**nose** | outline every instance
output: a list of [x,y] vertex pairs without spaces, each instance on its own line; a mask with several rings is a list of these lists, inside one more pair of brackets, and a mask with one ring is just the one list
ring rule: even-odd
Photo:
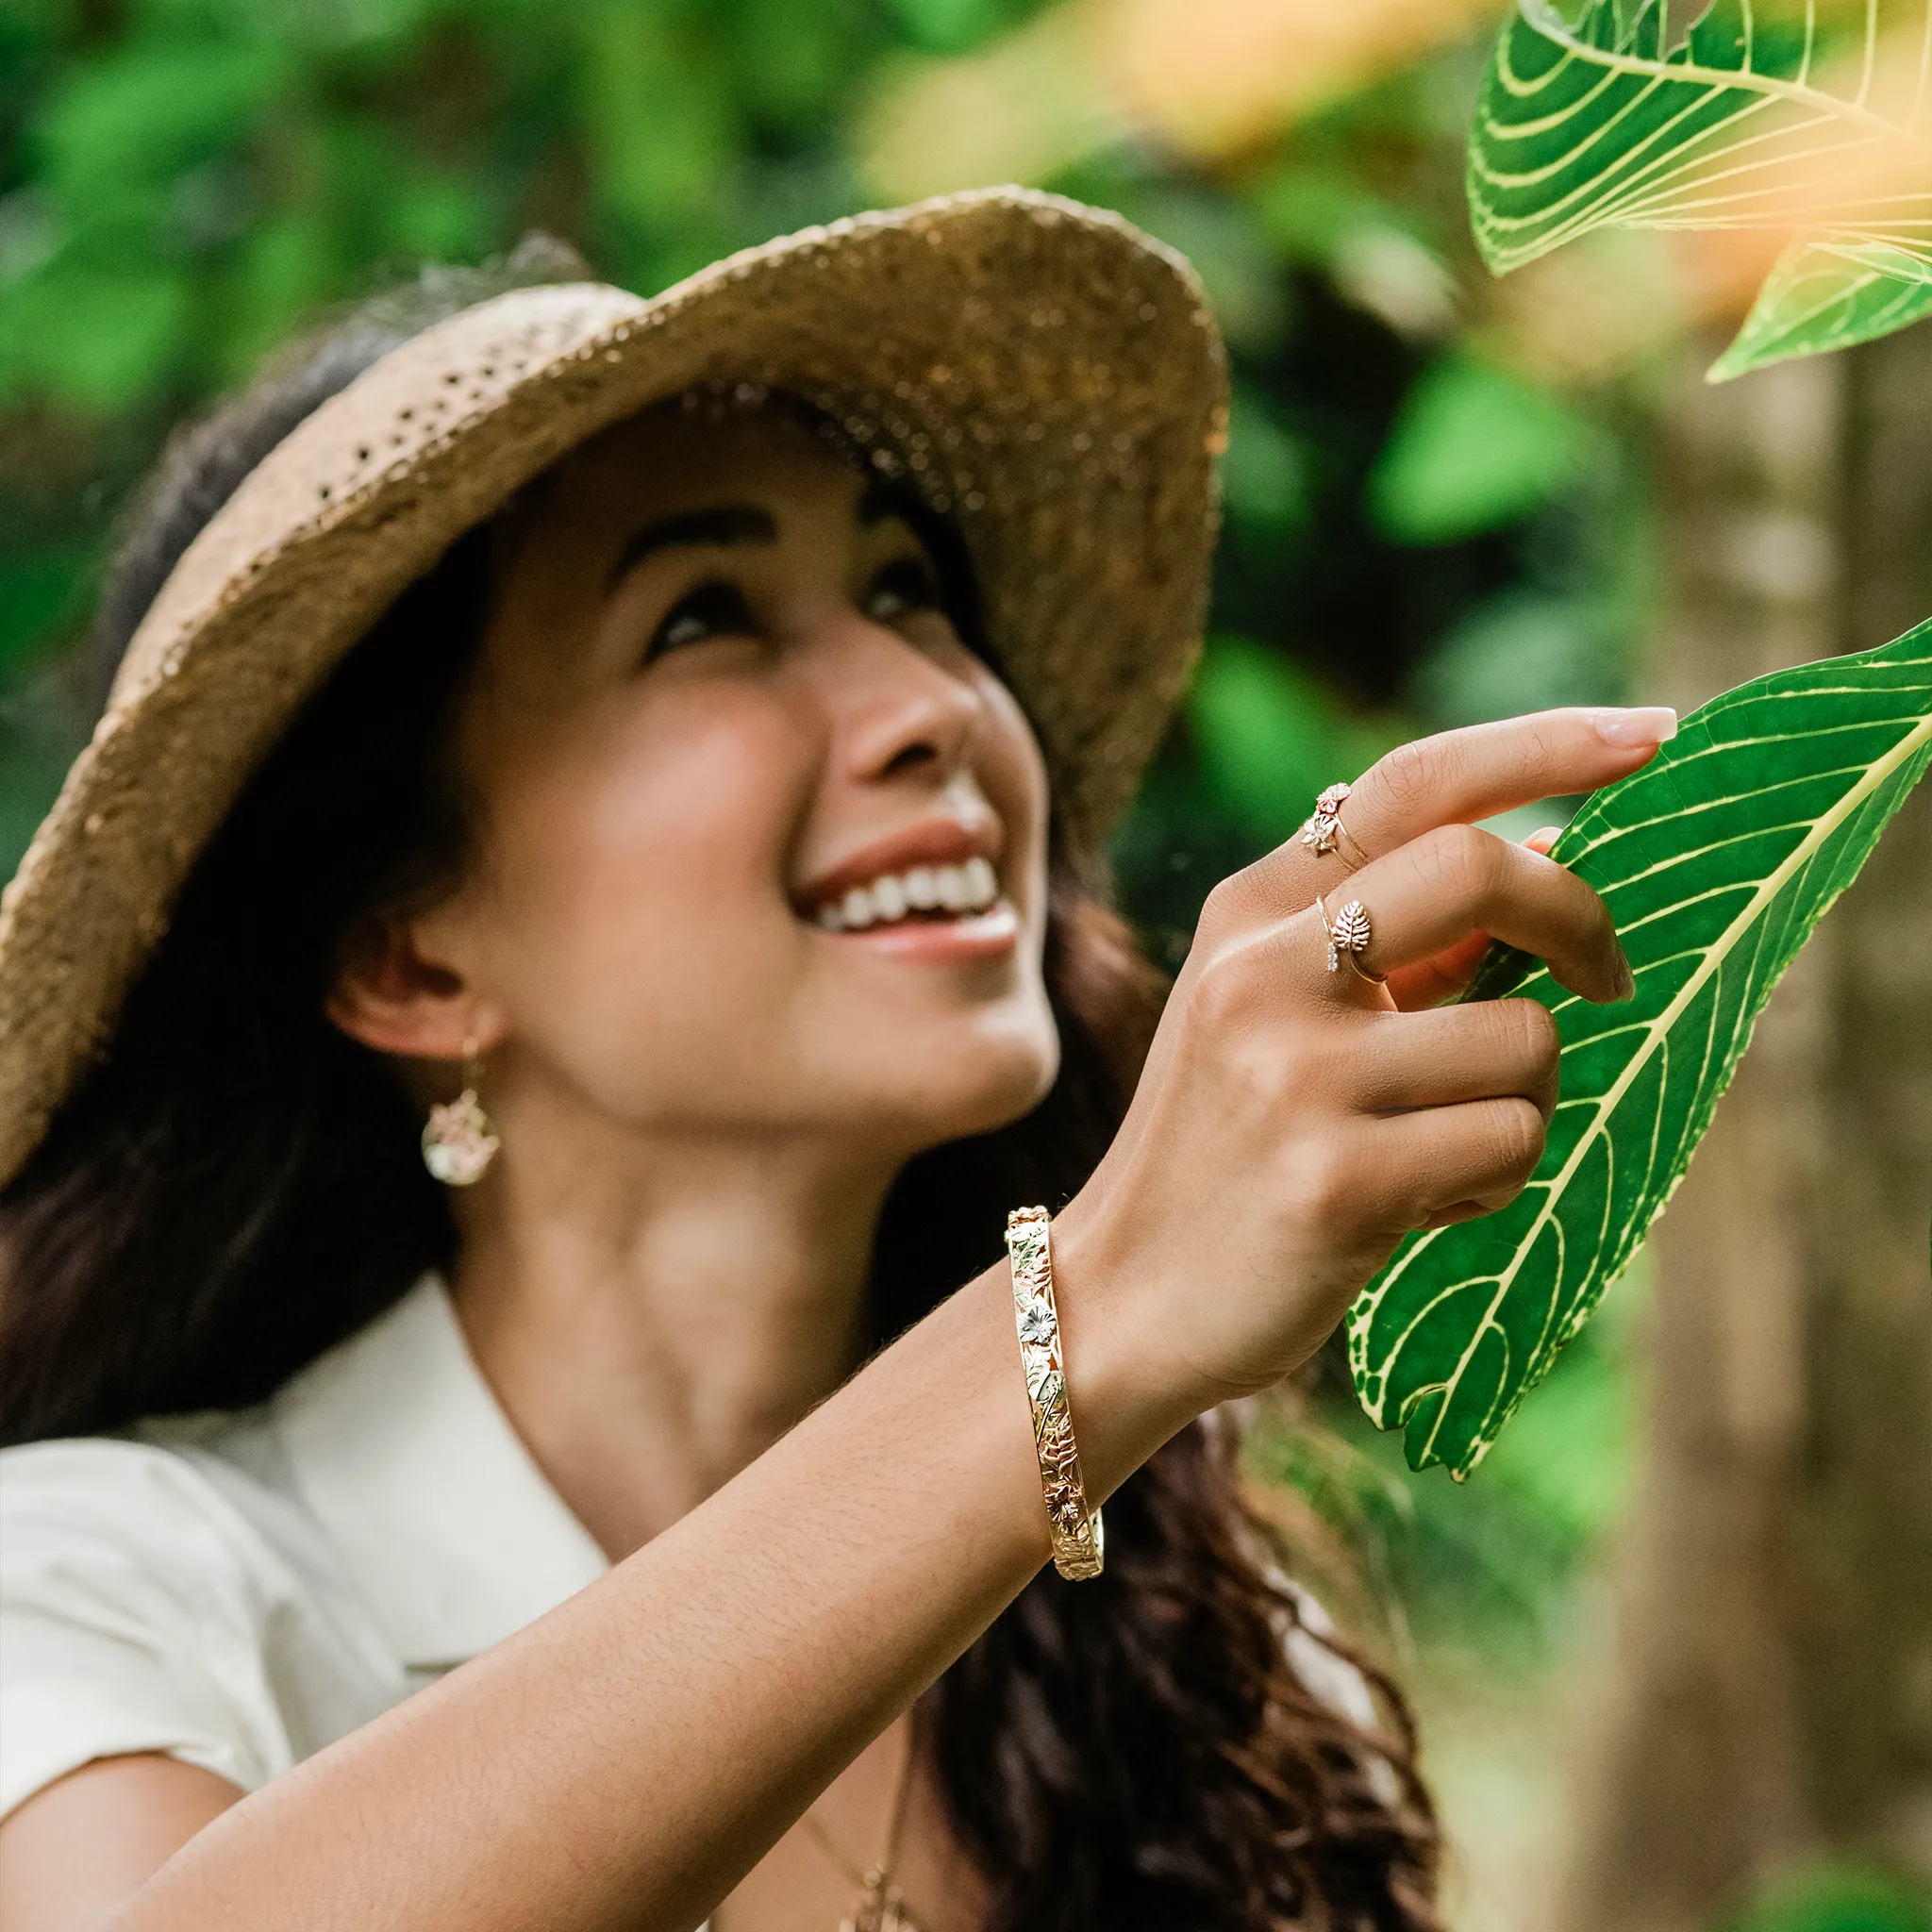
[[867,783],[918,773],[940,784],[969,763],[985,714],[985,701],[962,665],[955,669],[895,632],[854,611],[844,614],[821,658],[841,765],[850,778]]

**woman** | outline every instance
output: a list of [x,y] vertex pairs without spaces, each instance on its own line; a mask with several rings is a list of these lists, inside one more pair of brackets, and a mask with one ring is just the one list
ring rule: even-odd
[[1166,1009],[1096,891],[1098,846],[1187,672],[1201,607],[1223,400],[1219,348],[1186,267],[1111,219],[1037,195],[971,194],[774,244],[647,305],[600,288],[432,289],[417,311],[367,317],[246,396],[178,454],[132,534],[102,621],[119,671],[104,721],[9,893],[0,948],[5,1597],[0,1916],[20,1930],[247,1926],[820,1928],[1429,1926],[1432,1837],[1395,1695],[1342,1663],[1237,1504],[1227,1431],[1199,1420],[1305,1361],[1405,1230],[1492,1210],[1532,1172],[1557,1089],[1549,1017],[1521,1001],[1433,1011],[1493,934],[1540,954],[1583,996],[1624,997],[1629,974],[1599,901],[1544,857],[1469,829],[1472,819],[1635,770],[1669,714],[1566,712],[1436,740],[1389,758],[1291,845],[1216,891]]

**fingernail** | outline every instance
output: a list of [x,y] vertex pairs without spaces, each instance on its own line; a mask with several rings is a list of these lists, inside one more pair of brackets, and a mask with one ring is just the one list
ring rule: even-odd
[[1560,835],[1563,828],[1556,824],[1538,828],[1523,841],[1524,846],[1546,856],[1549,849]]
[[1618,999],[1626,1001],[1634,997],[1638,990],[1633,972],[1626,957],[1622,955],[1620,950]]
[[1600,709],[1591,714],[1594,727],[1602,741],[1614,747],[1623,748],[1659,744],[1674,737],[1677,729],[1677,715],[1674,708],[1666,707],[1647,707]]

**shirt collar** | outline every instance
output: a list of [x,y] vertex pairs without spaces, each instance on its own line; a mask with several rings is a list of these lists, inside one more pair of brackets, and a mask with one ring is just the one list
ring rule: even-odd
[[274,1398],[277,1421],[300,1492],[333,1539],[403,1664],[413,1667],[445,1667],[465,1660],[525,1625],[606,1573],[608,1559],[542,1474],[508,1419],[469,1352],[443,1283],[430,1274],[385,1314],[303,1371]]

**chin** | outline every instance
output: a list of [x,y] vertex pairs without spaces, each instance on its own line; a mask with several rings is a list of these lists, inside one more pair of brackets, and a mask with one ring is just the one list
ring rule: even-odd
[[904,1143],[908,1154],[1008,1126],[1032,1111],[1050,1091],[1058,1069],[1058,1042],[1050,1021],[1042,1027],[1019,1028],[942,1047],[929,1041],[920,1050],[896,1058],[899,1066],[915,1068],[922,1076],[915,1091],[877,1095],[883,1113],[905,1123]]

